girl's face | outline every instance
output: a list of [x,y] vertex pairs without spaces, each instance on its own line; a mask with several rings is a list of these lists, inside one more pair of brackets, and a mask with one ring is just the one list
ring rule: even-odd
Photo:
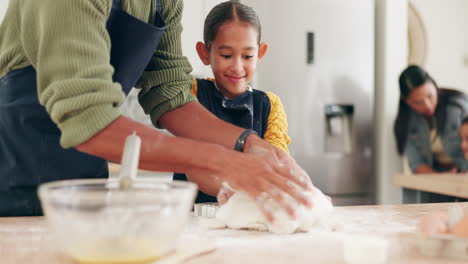
[[468,159],[468,123],[466,123],[461,125],[460,129],[461,147],[464,154],[464,157],[467,161]]
[[267,51],[267,44],[263,43],[258,46],[258,32],[248,23],[237,21],[231,21],[220,26],[215,39],[211,44],[210,50],[207,50],[205,44],[201,42],[197,42],[197,51],[201,59],[205,65],[211,65],[214,76],[218,87],[223,95],[231,99],[245,92],[255,73],[257,64]]
[[404,101],[416,112],[421,114],[425,116],[431,116],[434,114],[438,101],[437,90],[434,84],[430,80],[422,85],[414,89]]

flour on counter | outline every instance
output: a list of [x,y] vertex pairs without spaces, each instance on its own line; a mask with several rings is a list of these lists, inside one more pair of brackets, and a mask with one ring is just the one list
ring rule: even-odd
[[331,228],[327,222],[327,218],[333,210],[333,205],[320,190],[314,187],[312,191],[308,194],[313,204],[313,208],[307,208],[301,205],[297,205],[297,216],[296,220],[291,219],[284,210],[271,200],[275,219],[275,223],[269,223],[258,208],[254,200],[245,194],[239,192],[233,195],[226,204],[220,207],[216,215],[217,222],[221,223],[230,228],[235,229],[245,229],[263,231],[269,231],[278,234],[290,234],[296,232],[304,232],[316,229],[329,229]]

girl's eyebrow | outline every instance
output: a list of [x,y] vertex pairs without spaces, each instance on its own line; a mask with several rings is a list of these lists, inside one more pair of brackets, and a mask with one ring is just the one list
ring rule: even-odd
[[219,46],[217,49],[220,50],[228,49],[232,49],[232,47],[230,46],[224,45]]
[[[230,46],[226,45],[222,45],[218,47],[217,50],[221,50],[230,49],[228,50],[234,49]],[[251,46],[247,47],[245,47],[244,50],[255,50],[258,48]]]

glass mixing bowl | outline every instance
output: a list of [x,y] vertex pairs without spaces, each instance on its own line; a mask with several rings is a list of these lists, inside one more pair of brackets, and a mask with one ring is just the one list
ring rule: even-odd
[[195,184],[187,182],[165,182],[155,179],[138,179],[133,182],[133,187],[128,190],[120,190],[116,182],[110,182],[106,179],[91,179],[87,180],[71,180],[51,182],[44,184],[39,187],[38,193],[49,227],[56,239],[57,244],[68,255],[79,263],[88,264],[111,264],[150,263],[173,251],[176,247],[178,237],[183,231],[191,209],[197,189]]

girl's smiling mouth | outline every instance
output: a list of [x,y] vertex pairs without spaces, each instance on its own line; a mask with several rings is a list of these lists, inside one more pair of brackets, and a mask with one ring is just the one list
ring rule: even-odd
[[227,79],[232,82],[235,83],[239,82],[247,76],[236,77],[238,76],[226,76]]

